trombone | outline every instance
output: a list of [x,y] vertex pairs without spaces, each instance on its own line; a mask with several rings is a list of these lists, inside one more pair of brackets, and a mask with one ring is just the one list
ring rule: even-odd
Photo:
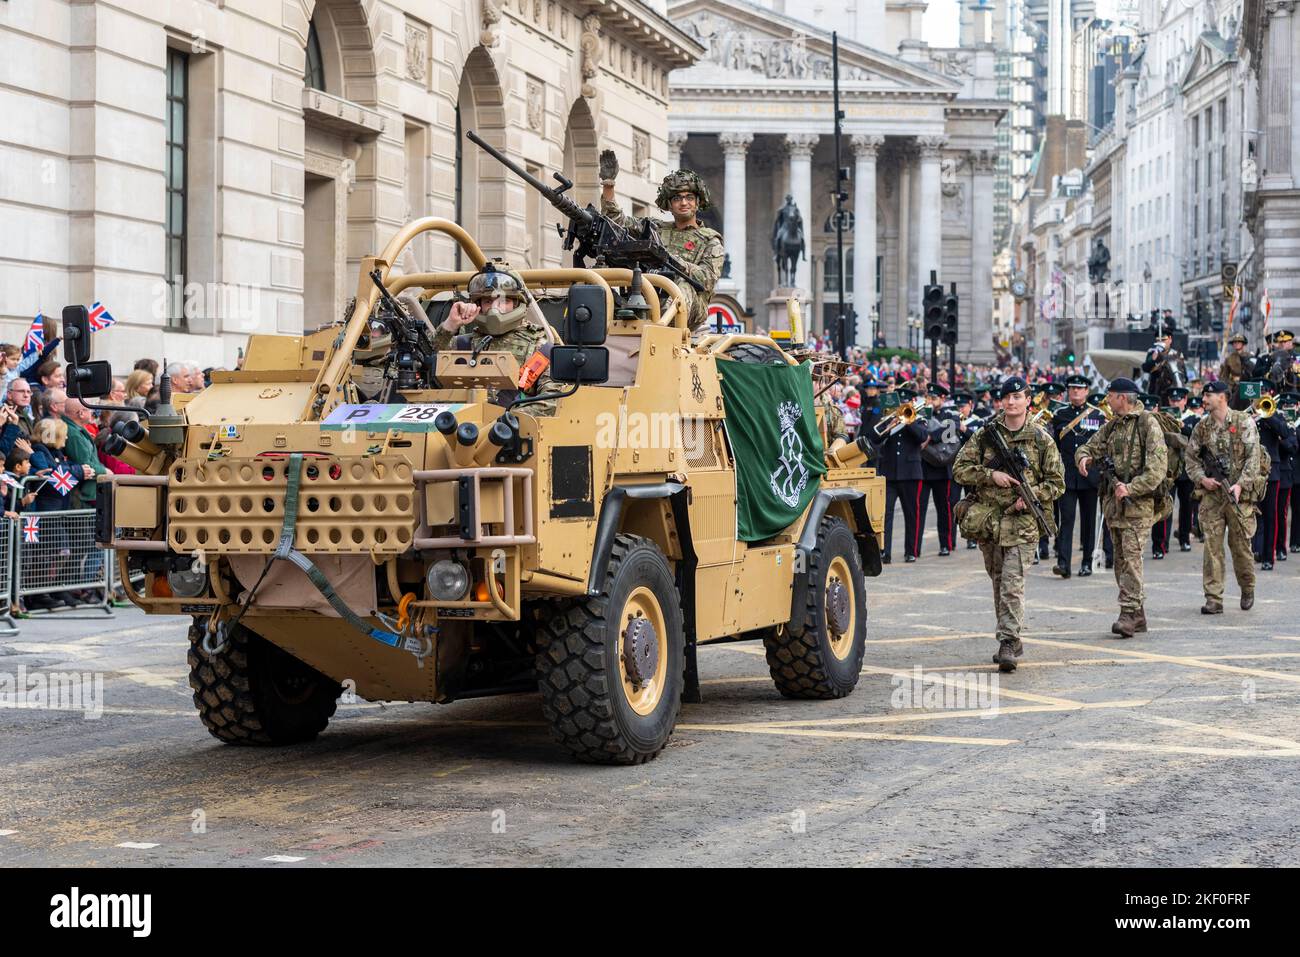
[[891,435],[914,422],[925,406],[925,399],[919,396],[906,403],[901,404],[888,412],[873,426],[872,430],[875,437],[881,439],[885,438]]
[[1252,414],[1258,419],[1263,419],[1271,417],[1277,410],[1277,402],[1272,396],[1261,396],[1252,403]]

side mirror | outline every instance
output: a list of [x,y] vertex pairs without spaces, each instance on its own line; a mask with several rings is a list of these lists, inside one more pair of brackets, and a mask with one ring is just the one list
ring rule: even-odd
[[62,314],[61,335],[63,340],[64,356],[67,363],[72,366],[80,366],[90,361],[91,351],[89,313],[84,305],[63,307]]
[[578,346],[603,344],[606,340],[608,316],[604,287],[598,285],[576,284],[570,287],[563,332],[566,344]]
[[106,360],[75,365],[69,364],[67,371],[68,386],[67,391],[70,396],[81,399],[97,399],[112,393],[113,383],[111,363]]
[[569,384],[598,384],[606,382],[609,376],[609,352],[605,346],[557,346],[551,347],[550,358],[550,374],[553,381]]

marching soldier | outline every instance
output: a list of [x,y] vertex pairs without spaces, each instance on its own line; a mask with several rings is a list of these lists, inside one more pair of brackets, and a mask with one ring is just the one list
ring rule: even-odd
[[1254,363],[1247,352],[1247,337],[1239,332],[1230,337],[1231,350],[1223,359],[1218,372],[1218,379],[1227,385],[1229,398],[1236,398],[1238,384],[1247,377]]
[[1154,522],[1155,494],[1166,474],[1167,454],[1164,435],[1156,419],[1139,405],[1137,385],[1130,379],[1121,377],[1112,381],[1108,390],[1108,402],[1115,416],[1074,454],[1080,474],[1087,477],[1091,468],[1113,467],[1113,473],[1104,476],[1102,507],[1114,541],[1114,569],[1119,592],[1120,614],[1111,631],[1125,639],[1147,630],[1144,603],[1142,539]]
[[[1229,409],[1227,383],[1218,381],[1205,385],[1202,398],[1207,413],[1193,429],[1187,451],[1187,473],[1197,488],[1200,524],[1205,537],[1203,564],[1203,587],[1206,600],[1201,609],[1202,614],[1222,614],[1223,608],[1224,574],[1224,535],[1226,530],[1236,580],[1241,591],[1240,608],[1248,611],[1254,604],[1255,572],[1250,544],[1255,524],[1254,509],[1241,501],[1256,480],[1255,464],[1259,437],[1253,418],[1249,413]],[[1226,481],[1208,477],[1204,454],[1212,456],[1225,466]]]
[[[1192,551],[1190,541],[1192,525],[1194,484],[1188,476],[1186,470],[1185,454],[1180,451],[1180,464],[1174,486],[1174,493],[1177,503],[1177,521],[1176,536],[1182,552]],[[1167,414],[1176,422],[1180,434],[1185,441],[1190,436],[1196,417],[1186,416],[1190,393],[1184,388],[1175,388],[1168,391],[1165,396]],[[1170,551],[1170,535],[1173,528],[1173,514],[1153,526],[1153,551],[1158,550],[1162,556]]]
[[[688,323],[693,334],[707,323],[708,305],[722,271],[725,255],[721,234],[701,224],[697,215],[711,207],[709,192],[699,175],[690,170],[676,170],[668,174],[661,183],[656,200],[657,208],[671,213],[673,222],[659,224],[659,234],[667,250],[687,264],[691,278],[705,288],[699,292],[687,283],[678,283],[689,306]],[[638,225],[634,219],[625,215],[615,201],[614,185],[620,168],[614,150],[605,150],[599,156],[599,171],[602,187],[602,213],[618,225],[628,228]]]
[[[1281,491],[1281,474],[1283,463],[1298,449],[1295,434],[1282,415],[1275,412],[1271,415],[1258,417],[1256,425],[1259,440],[1270,459],[1269,481],[1260,504],[1261,516],[1254,537],[1254,551],[1261,571],[1273,571],[1278,545],[1282,538],[1279,527],[1279,503]],[[1273,391],[1272,383],[1264,383],[1264,395],[1270,395]]]
[[1080,519],[1081,561],[1078,574],[1082,577],[1091,575],[1096,535],[1099,478],[1095,475],[1085,477],[1078,472],[1074,455],[1105,423],[1105,416],[1097,406],[1087,403],[1089,380],[1084,375],[1074,374],[1066,380],[1069,404],[1055,413],[1052,422],[1052,429],[1064,467],[1064,493],[1058,501],[1060,521],[1058,540],[1058,561],[1052,572],[1065,579],[1071,578],[1071,562],[1076,506]]
[[[958,423],[952,409],[943,406],[950,394],[949,389],[941,383],[931,383],[927,389],[927,399],[930,411],[930,420],[927,428],[929,440],[922,452],[922,478],[923,484],[918,522],[923,536],[929,504],[932,498],[936,509],[939,556],[948,557],[955,546],[955,526],[952,510],[952,490],[953,486],[952,465],[958,447],[957,436]],[[945,450],[954,457],[946,462],[941,460]],[[943,450],[936,457],[935,450]]]
[[[1027,422],[1029,395],[1025,381],[1015,375],[1004,380],[998,391],[1004,402],[1003,412],[986,425],[963,447],[954,464],[955,479],[972,491],[962,508],[963,532],[979,543],[993,588],[999,647],[993,659],[1003,673],[1015,671],[1023,649],[1020,634],[1023,623],[1025,574],[1041,530],[1024,497],[1033,495],[1046,513],[1063,491],[1063,467],[1055,445],[1047,431]],[[996,428],[1011,452],[1024,454],[1026,488],[1019,485],[1001,458],[987,432]]]
[[[895,503],[901,503],[904,517],[904,546],[905,562],[914,562],[919,554],[921,528],[918,521],[921,503],[922,469],[921,448],[928,439],[927,429],[919,417],[909,425],[903,426],[880,440],[873,435],[873,441],[880,445],[879,472],[886,480],[885,539],[883,563],[891,562],[893,519]],[[897,390],[901,401],[906,403],[916,398],[915,392],[906,388]]]

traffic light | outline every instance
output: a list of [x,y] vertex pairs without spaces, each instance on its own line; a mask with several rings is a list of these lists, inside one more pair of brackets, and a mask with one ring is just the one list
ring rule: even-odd
[[946,345],[953,346],[957,344],[958,336],[959,300],[954,283],[949,294],[944,298],[942,340]]
[[936,283],[932,283],[924,285],[923,298],[923,309],[926,338],[937,341],[942,338],[944,330],[944,291],[942,286]]

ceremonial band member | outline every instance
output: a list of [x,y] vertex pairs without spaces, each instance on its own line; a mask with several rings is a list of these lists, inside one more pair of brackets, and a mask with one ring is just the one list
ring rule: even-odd
[[1116,378],[1109,386],[1107,399],[1115,416],[1074,454],[1080,474],[1086,477],[1097,460],[1113,463],[1114,474],[1104,478],[1102,508],[1114,542],[1114,569],[1119,592],[1120,616],[1112,626],[1112,632],[1127,639],[1147,630],[1144,603],[1142,540],[1154,523],[1155,495],[1166,473],[1167,451],[1163,433],[1155,418],[1139,404],[1137,386],[1130,378]]
[[[1012,375],[999,388],[1004,410],[964,445],[954,464],[955,479],[972,491],[962,505],[962,531],[980,544],[987,573],[992,581],[999,647],[993,659],[1003,673],[1015,671],[1023,649],[1020,635],[1024,617],[1024,579],[1041,530],[1025,499],[1032,494],[1047,514],[1063,490],[1063,467],[1055,445],[1047,431],[1027,422],[1028,392],[1025,380]],[[997,429],[1012,454],[1023,453],[1026,487],[1021,487],[1008,471],[987,431]]]
[[936,449],[947,449],[955,459],[959,424],[952,409],[943,406],[950,394],[948,388],[940,383],[931,383],[927,390],[927,399],[930,411],[930,420],[928,425],[929,441],[922,453],[922,476],[923,484],[918,522],[923,536],[929,504],[933,500],[936,512],[940,557],[949,556],[955,545],[955,524],[953,520],[951,491],[953,487],[952,459],[942,463],[941,457],[932,461],[930,457]]
[[[672,214],[672,223],[659,223],[659,234],[667,250],[686,263],[691,278],[705,288],[700,292],[683,280],[677,283],[688,304],[688,324],[692,333],[699,331],[707,323],[709,302],[722,271],[725,255],[721,233],[701,224],[697,215],[711,207],[709,192],[699,175],[689,169],[669,172],[662,182],[656,198],[657,207]],[[625,228],[636,226],[637,221],[625,215],[616,202],[614,189],[619,167],[615,151],[605,150],[599,156],[599,173],[602,185],[601,211],[610,220]]]
[[[1297,441],[1293,431],[1282,414],[1277,412],[1271,415],[1259,417],[1257,424],[1258,437],[1270,460],[1269,480],[1260,504],[1261,517],[1254,539],[1254,551],[1261,571],[1273,571],[1278,546],[1283,540],[1279,526],[1282,467],[1297,450]],[[1272,383],[1264,383],[1263,390],[1265,395],[1270,395],[1275,391]]]
[[[1173,493],[1177,503],[1177,519],[1176,536],[1182,553],[1191,551],[1190,537],[1192,528],[1194,484],[1187,475],[1185,455],[1180,449],[1180,462]],[[1188,388],[1176,387],[1165,393],[1166,412],[1174,421],[1182,438],[1180,442],[1183,449],[1195,423],[1194,418],[1186,415],[1190,396]],[[1173,513],[1153,526],[1153,551],[1158,550],[1162,555],[1170,552],[1170,537],[1175,525]]]
[[[914,562],[919,554],[921,529],[919,523],[922,481],[922,462],[920,450],[929,437],[925,425],[918,416],[911,424],[902,427],[881,439],[872,434],[873,442],[880,446],[878,473],[886,479],[885,536],[883,563],[891,563],[893,520],[895,503],[901,503],[904,517],[904,548],[905,562]],[[910,389],[898,389],[898,394],[903,404],[912,401],[917,395]]]
[[[1259,436],[1251,414],[1228,408],[1228,384],[1218,381],[1206,384],[1202,396],[1206,414],[1195,426],[1189,440],[1186,462],[1188,476],[1197,487],[1200,526],[1205,537],[1203,564],[1203,585],[1206,601],[1200,611],[1204,614],[1219,614],[1223,612],[1225,529],[1236,580],[1241,591],[1240,608],[1248,611],[1254,604],[1255,576],[1251,544],[1255,523],[1254,509],[1241,501],[1244,494],[1249,493],[1258,476],[1255,467]],[[1203,455],[1206,451],[1225,466],[1228,483],[1208,477]]]
[[1099,431],[1106,421],[1103,412],[1087,401],[1089,384],[1087,377],[1076,374],[1066,380],[1069,404],[1055,413],[1052,422],[1053,432],[1064,467],[1064,492],[1058,503],[1059,516],[1058,561],[1052,572],[1063,578],[1070,578],[1076,506],[1080,521],[1081,561],[1078,573],[1081,577],[1091,575],[1096,536],[1096,522],[1098,503],[1098,476],[1081,476],[1075,463],[1074,453]]

